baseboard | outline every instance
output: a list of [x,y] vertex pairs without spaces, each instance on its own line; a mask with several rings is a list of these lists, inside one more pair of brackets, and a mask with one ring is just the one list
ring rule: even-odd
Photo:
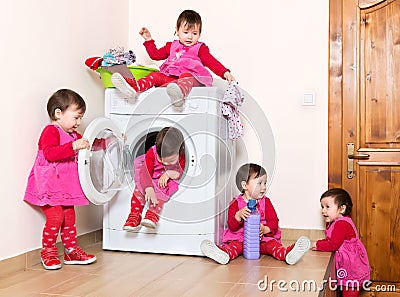
[[[0,261],[0,277],[7,275],[11,273],[20,271],[40,263],[40,249],[36,249],[25,253],[11,258]],[[89,245],[97,243],[102,241],[102,229],[78,236],[78,241],[79,245],[83,248]],[[63,250],[62,243],[58,241],[57,246],[59,252],[59,256],[63,255]]]

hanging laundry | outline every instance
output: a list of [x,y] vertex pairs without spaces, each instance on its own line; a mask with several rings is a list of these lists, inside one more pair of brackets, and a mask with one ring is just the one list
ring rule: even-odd
[[237,81],[232,81],[234,82],[229,83],[228,88],[225,90],[222,102],[221,109],[223,115],[227,118],[228,124],[228,131],[229,139],[235,139],[240,137],[244,135],[242,123],[240,119],[238,107],[242,105],[244,101],[244,96],[239,86]]

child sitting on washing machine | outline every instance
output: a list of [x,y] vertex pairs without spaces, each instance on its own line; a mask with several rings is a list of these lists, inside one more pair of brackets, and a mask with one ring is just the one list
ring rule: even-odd
[[[134,162],[135,172],[134,178],[135,182],[135,188],[131,200],[131,210],[127,220],[122,229],[128,231],[137,231],[143,226],[148,228],[155,229],[159,220],[160,214],[163,206],[178,189],[178,182],[182,175],[185,167],[185,148],[184,139],[181,131],[173,127],[165,127],[157,134],[155,144],[143,155],[136,158]],[[149,203],[147,211],[143,219],[141,215],[146,202]]]
[[212,259],[220,264],[226,264],[243,253],[244,230],[244,221],[250,216],[251,212],[246,203],[251,199],[257,200],[257,209],[260,215],[260,227],[259,231],[260,247],[260,254],[270,255],[279,260],[284,261],[290,265],[297,263],[301,258],[310,248],[310,241],[308,237],[304,236],[299,237],[297,241],[288,247],[284,247],[281,243],[281,231],[278,224],[279,220],[270,199],[265,196],[266,191],[267,173],[263,167],[253,163],[241,165],[236,176],[236,185],[241,192],[238,196],[234,197],[229,206],[228,211],[227,227],[224,231],[222,245],[217,245],[213,242],[209,240],[202,241],[200,248],[204,255]]
[[185,10],[179,15],[176,25],[176,33],[179,39],[172,42],[167,42],[165,46],[157,49],[154,41],[151,36],[150,31],[144,27],[140,30],[139,34],[145,39],[144,46],[151,59],[156,60],[166,60],[160,67],[160,72],[154,72],[138,80],[126,77],[119,73],[114,73],[111,78],[113,85],[127,97],[131,98],[135,98],[138,92],[142,92],[154,87],[167,86],[167,92],[175,109],[179,111],[183,111],[183,100],[190,92],[193,86],[212,86],[212,77],[210,73],[206,68],[207,67],[218,76],[230,82],[235,80],[230,71],[211,55],[208,46],[199,41],[202,28],[202,23],[201,16],[196,12],[192,10]]

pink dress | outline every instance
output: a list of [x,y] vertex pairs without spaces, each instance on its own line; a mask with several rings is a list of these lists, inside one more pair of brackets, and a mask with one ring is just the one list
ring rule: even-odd
[[[178,189],[178,181],[171,179],[169,179],[165,188],[160,188],[158,185],[158,180],[161,175],[165,172],[165,166],[157,160],[157,154],[155,145],[149,149],[152,149],[154,154],[154,168],[152,178],[153,186],[157,199],[161,200],[165,202],[169,200],[172,194],[174,194]],[[144,195],[144,191],[140,181],[140,170],[145,169],[145,155],[141,155],[134,160],[135,173],[134,176],[135,184],[139,191]]]
[[[75,205],[85,205],[89,204],[87,199],[82,190],[79,179],[78,172],[77,157],[75,156],[60,161],[52,162],[47,161],[42,150],[38,150],[34,164],[29,176],[26,190],[24,200],[34,205],[42,206],[47,205],[55,206],[58,205],[70,206]],[[60,137],[60,145],[68,143],[77,139],[77,135],[74,133],[69,134],[57,125],[53,125],[59,131]]]
[[170,52],[168,59],[160,66],[160,72],[168,76],[175,76],[179,77],[183,73],[191,73],[198,81],[206,86],[212,86],[212,77],[209,71],[205,67],[202,63],[199,57],[198,53],[200,48],[203,43],[199,42],[192,46],[186,46],[180,43],[179,40],[174,40],[171,45]]
[[[223,239],[223,243],[227,243],[227,242],[235,240],[236,241],[243,242],[244,238],[244,229],[243,227],[238,230],[234,232],[227,228],[224,230]],[[261,198],[263,199],[258,200],[257,207],[258,212],[259,210],[260,216],[260,222],[264,224],[265,225],[267,224],[265,211],[266,207],[265,202],[265,197]],[[275,235],[271,237],[267,236],[263,236],[261,241],[267,242],[274,239],[280,243],[281,243],[281,231],[279,227]],[[246,201],[244,200],[242,195],[239,195],[234,198],[238,201],[238,208],[241,209],[247,205]]]
[[364,282],[370,279],[370,268],[366,250],[359,237],[355,226],[350,217],[344,216],[343,217],[336,219],[329,228],[329,229],[325,231],[327,237],[330,238],[336,222],[342,220],[346,221],[353,227],[356,237],[349,240],[344,240],[343,244],[339,248],[335,253],[335,257],[337,276],[338,285],[349,287],[355,287],[354,281],[358,282],[360,288]]

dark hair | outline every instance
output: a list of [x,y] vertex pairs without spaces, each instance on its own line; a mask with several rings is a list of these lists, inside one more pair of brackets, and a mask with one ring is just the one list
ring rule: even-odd
[[335,203],[338,207],[339,208],[342,206],[346,206],[345,213],[344,211],[343,215],[349,215],[351,212],[353,205],[352,200],[348,192],[345,190],[341,188],[333,188],[321,194],[320,202],[323,198],[328,197],[333,197]]
[[60,109],[63,112],[72,105],[76,105],[77,109],[84,113],[86,110],[86,105],[84,99],[80,95],[73,91],[69,89],[60,89],[53,94],[49,99],[47,105],[47,111],[49,116],[51,120],[56,121],[55,113],[56,109]]
[[252,178],[257,178],[266,174],[266,170],[261,166],[253,163],[249,163],[242,165],[238,170],[236,176],[236,184],[238,189],[240,190],[243,194],[244,190],[242,186],[242,182],[245,181],[247,184],[251,177]]
[[194,28],[196,24],[197,25],[198,25],[199,30],[199,34],[201,34],[202,24],[201,16],[196,12],[192,10],[184,10],[179,16],[177,20],[176,27],[177,31],[179,29],[181,25],[185,25],[190,29]]
[[157,134],[155,143],[156,147],[157,154],[162,158],[171,156],[176,154],[180,155],[184,155],[185,151],[184,139],[182,134],[180,130],[176,128],[172,127],[165,127]]

